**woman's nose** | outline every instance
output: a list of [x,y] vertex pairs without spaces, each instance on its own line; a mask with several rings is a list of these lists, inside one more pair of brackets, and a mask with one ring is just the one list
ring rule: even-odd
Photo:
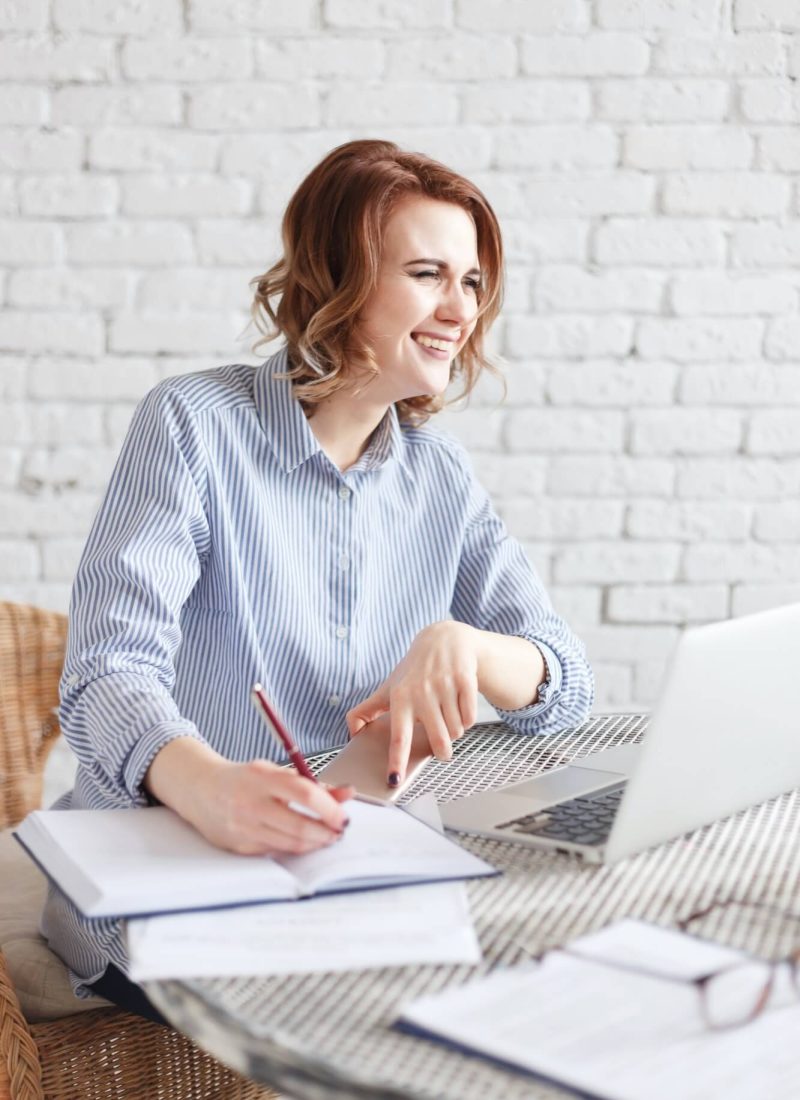
[[442,319],[464,324],[473,320],[477,312],[477,303],[473,294],[457,284],[449,288],[444,289],[437,311],[437,316]]

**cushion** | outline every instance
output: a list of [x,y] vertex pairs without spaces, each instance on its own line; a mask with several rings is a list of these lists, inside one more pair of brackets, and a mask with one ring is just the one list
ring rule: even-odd
[[0,836],[0,946],[5,956],[9,973],[26,1019],[32,1023],[55,1019],[108,1005],[105,999],[98,997],[80,999],[73,992],[65,964],[50,950],[37,929],[46,894],[46,878],[13,837],[10,830],[2,830]]

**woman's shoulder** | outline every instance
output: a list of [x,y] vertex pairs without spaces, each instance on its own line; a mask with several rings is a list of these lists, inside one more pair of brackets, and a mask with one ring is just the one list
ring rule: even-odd
[[421,458],[426,456],[439,458],[443,461],[456,462],[460,465],[470,465],[466,449],[454,436],[444,429],[427,422],[421,426],[403,425],[401,429],[406,446],[413,453],[418,453]]
[[468,483],[473,477],[472,466],[468,453],[462,443],[444,429],[433,425],[429,422],[421,426],[402,426],[402,433],[409,462],[412,467],[427,469],[452,474],[456,472]]
[[194,371],[166,378],[151,389],[144,400],[151,407],[181,410],[188,415],[198,416],[205,413],[253,405],[253,387],[256,368],[245,364],[234,363],[204,370]]

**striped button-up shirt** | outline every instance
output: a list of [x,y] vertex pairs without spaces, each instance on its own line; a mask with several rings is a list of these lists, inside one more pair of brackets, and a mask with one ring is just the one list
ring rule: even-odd
[[[79,760],[75,789],[56,804],[62,807],[118,807],[143,804],[142,779],[156,752],[176,736],[200,737],[228,759],[283,758],[250,704],[249,687],[260,680],[305,754],[340,746],[349,738],[344,714],[382,684],[423,626],[451,617],[489,631],[524,637],[541,648],[550,676],[531,707],[497,713],[520,732],[543,735],[582,721],[592,704],[592,678],[581,644],[555,612],[519,544],[506,533],[459,444],[429,428],[402,427],[393,408],[387,412],[358,463],[341,472],[320,447],[287,378],[285,349],[258,368],[236,365],[168,380],[153,389],[138,408],[80,563],[73,590],[67,655],[62,682],[61,726]],[[110,960],[125,969],[125,949],[115,921],[84,922],[57,892],[51,892],[43,926],[51,944],[80,979],[96,979]]]

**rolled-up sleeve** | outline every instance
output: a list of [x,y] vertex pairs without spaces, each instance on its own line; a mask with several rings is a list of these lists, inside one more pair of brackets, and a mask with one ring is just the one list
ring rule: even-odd
[[158,387],[138,407],[78,568],[72,594],[67,654],[61,685],[61,725],[82,766],[98,805],[140,804],[146,800],[140,784],[151,761],[162,746],[177,736],[202,737],[194,724],[181,716],[171,693],[174,682],[174,657],[181,640],[180,611],[197,581],[210,536],[205,510],[205,452],[193,417],[181,393]]
[[582,643],[553,608],[545,589],[520,544],[510,535],[492,507],[487,494],[472,473],[464,453],[460,463],[468,499],[464,543],[451,610],[454,618],[487,631],[524,638],[539,648],[547,664],[548,682],[540,686],[536,703],[517,710],[496,709],[500,718],[521,733],[540,734],[555,733],[581,723],[590,712],[594,695],[593,676]]

